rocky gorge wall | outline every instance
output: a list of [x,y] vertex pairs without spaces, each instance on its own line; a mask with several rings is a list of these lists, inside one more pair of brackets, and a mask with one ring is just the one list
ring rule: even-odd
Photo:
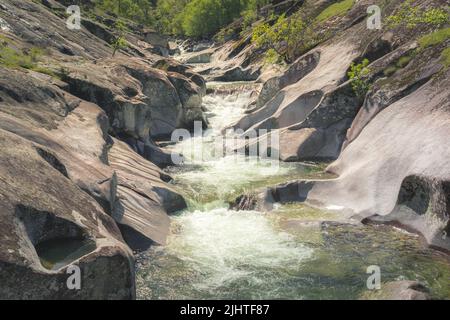
[[[170,155],[159,148],[153,139],[168,137],[175,128],[190,128],[195,119],[206,123],[201,107],[206,88],[203,78],[179,63],[155,54],[155,47],[145,35],[133,31],[137,26],[131,26],[126,35],[128,46],[113,57],[108,39],[113,33],[102,16],[82,15],[82,30],[69,30],[66,26],[64,1],[44,1],[40,2],[9,0],[0,4],[2,46],[22,57],[32,50],[40,53],[29,66],[0,64],[0,181],[0,215],[1,222],[0,249],[0,298],[11,299],[133,299],[135,295],[134,262],[132,250],[165,243],[170,223],[168,214],[186,207],[185,199],[168,184],[171,178],[160,169],[170,163]],[[66,283],[73,266],[79,266],[81,273],[81,290],[70,290]],[[87,244],[78,249],[73,243]],[[66,258],[55,264],[50,260]]]

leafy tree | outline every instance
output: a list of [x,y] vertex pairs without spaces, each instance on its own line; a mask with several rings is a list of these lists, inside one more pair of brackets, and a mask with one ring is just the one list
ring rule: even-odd
[[243,7],[241,0],[192,0],[186,7],[182,14],[182,28],[185,35],[195,37],[209,36],[220,30],[220,28],[230,23],[241,14]]
[[268,49],[268,54],[273,59],[274,53],[278,54],[286,63],[292,63],[297,56],[302,52],[310,48],[315,42],[315,36],[310,23],[305,21],[303,17],[299,14],[296,14],[287,19],[285,15],[280,15],[272,26],[268,22],[261,23],[254,28],[252,38],[252,42],[256,44],[256,47]]
[[201,37],[210,36],[214,34],[237,18],[244,16],[244,25],[249,26],[258,19],[257,11],[270,2],[270,0],[97,0],[96,3],[97,8],[114,14],[121,18],[129,19],[154,28],[160,32],[170,34],[184,35],[194,37]]
[[182,15],[184,9],[191,0],[158,0],[157,5],[155,10],[156,20],[156,24],[155,26],[158,31],[169,34],[176,34],[180,35],[183,34],[182,23],[183,13]]
[[116,35],[114,40],[112,44],[113,49],[113,53],[112,56],[114,57],[117,51],[121,49],[125,49],[126,48],[128,44],[125,38],[125,33],[126,29],[125,26],[122,21],[118,20],[117,21],[115,25],[115,31]]
[[248,2],[245,9],[241,14],[243,18],[243,29],[245,29],[249,27],[255,22],[258,20],[258,13],[261,8],[266,5],[270,3],[270,0],[248,0]]

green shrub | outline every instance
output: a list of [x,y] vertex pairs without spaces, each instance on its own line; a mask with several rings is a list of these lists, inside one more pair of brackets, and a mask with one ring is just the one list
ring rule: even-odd
[[155,21],[155,17],[153,4],[153,0],[95,0],[96,7],[102,11],[111,12],[115,14],[120,18],[124,18],[132,20],[142,24],[149,25],[153,25]]
[[421,48],[425,48],[436,45],[442,43],[448,39],[450,38],[450,28],[444,28],[423,36],[418,40],[419,44]]
[[364,98],[367,92],[370,88],[370,84],[367,78],[371,70],[368,67],[369,63],[369,59],[365,59],[359,64],[352,63],[350,67],[350,71],[348,72],[348,76],[351,82],[352,89],[358,98]]
[[52,70],[48,68],[40,66],[34,66],[30,69],[36,72],[48,75],[55,78],[59,78],[59,76]]
[[279,54],[273,49],[268,49],[270,50],[267,50],[264,56],[264,61],[267,65],[282,64],[283,62]]
[[401,26],[405,26],[408,28],[415,28],[419,24],[425,24],[435,26],[440,26],[445,24],[449,22],[448,12],[442,9],[434,8],[427,9],[423,9],[413,5],[416,0],[406,0],[401,4],[399,9],[393,14],[387,18],[387,24],[388,28],[392,29]]
[[270,3],[270,0],[247,0],[248,2],[246,5],[246,9],[241,13],[242,19],[243,17],[242,29],[245,30],[251,27],[253,23],[255,23],[258,19],[258,13],[261,8],[266,5]]
[[325,21],[333,17],[345,14],[348,11],[352,8],[355,2],[355,0],[345,0],[333,4],[329,6],[325,9],[316,17],[315,21],[320,23],[321,22]]
[[243,12],[242,15],[243,20],[242,25],[243,30],[247,29],[247,28],[251,27],[252,24],[257,21],[258,17],[257,11],[250,9]]

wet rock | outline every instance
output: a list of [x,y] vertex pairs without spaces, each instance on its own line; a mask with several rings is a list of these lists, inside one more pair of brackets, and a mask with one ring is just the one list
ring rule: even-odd
[[254,211],[267,212],[272,210],[276,201],[270,189],[266,189],[261,191],[249,194],[244,194],[240,196],[230,203],[230,209],[238,211]]
[[368,291],[361,296],[360,300],[430,300],[429,290],[422,284],[418,282],[414,281],[404,281],[395,281],[382,284],[380,290]]

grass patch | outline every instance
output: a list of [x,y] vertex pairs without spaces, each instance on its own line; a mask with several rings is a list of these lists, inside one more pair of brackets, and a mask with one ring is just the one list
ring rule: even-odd
[[397,71],[397,67],[393,66],[390,66],[385,69],[384,69],[383,73],[386,77],[390,77],[392,75]]
[[439,44],[445,41],[450,38],[450,28],[444,28],[431,33],[421,37],[418,41],[419,44],[422,49],[425,48]]
[[396,66],[399,68],[403,68],[407,66],[411,60],[412,58],[409,56],[403,56],[397,61]]
[[446,48],[441,54],[441,60],[445,67],[448,68],[450,67],[450,48]]
[[405,68],[410,62],[415,55],[415,52],[413,52],[409,55],[406,55],[401,57],[394,63],[385,68],[383,71],[384,76],[389,77],[391,76],[398,70]]
[[60,76],[52,70],[45,67],[39,66],[33,66],[33,67],[29,69],[32,70],[36,72],[48,75],[54,78],[56,78],[60,79]]
[[318,22],[322,22],[327,20],[333,17],[344,14],[352,8],[355,2],[354,0],[346,0],[335,3],[329,6],[325,9],[316,17],[315,21]]
[[28,69],[32,68],[34,63],[35,63],[36,55],[27,54],[16,50],[6,45],[2,44],[0,47],[0,64],[6,67],[15,68],[20,67]]
[[37,47],[33,47],[29,49],[21,50],[12,46],[10,41],[5,38],[1,38],[0,49],[0,66],[8,68],[18,69],[22,68],[49,75],[56,78],[56,74],[51,70],[47,68],[38,65],[39,58],[45,54],[45,50]]

